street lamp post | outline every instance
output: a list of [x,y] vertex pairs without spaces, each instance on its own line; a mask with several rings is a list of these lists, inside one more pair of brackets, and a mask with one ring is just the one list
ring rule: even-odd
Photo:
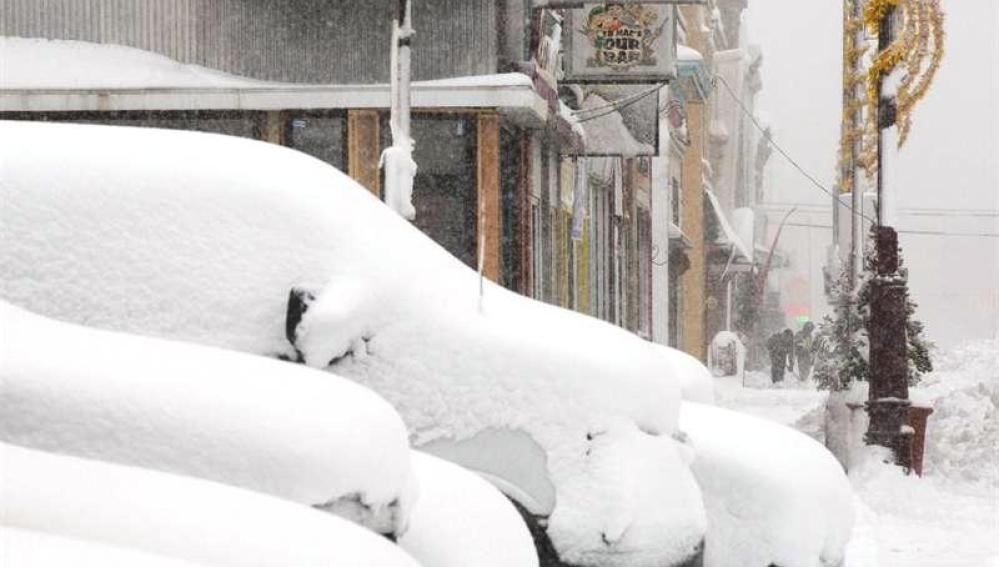
[[[875,270],[870,283],[869,363],[870,367],[869,395],[866,407],[869,417],[869,425],[865,440],[867,444],[883,446],[892,450],[897,465],[911,469],[912,430],[908,425],[908,412],[911,404],[908,393],[908,365],[906,329],[907,317],[906,307],[907,283],[900,270],[900,254],[896,229],[884,224],[884,205],[886,189],[883,176],[883,130],[894,125],[894,114],[892,102],[881,100],[884,73],[878,79],[876,94],[879,101],[876,119],[877,131],[877,187],[878,197],[875,257]],[[878,45],[879,51],[886,49],[893,41],[891,21],[895,7],[888,10],[879,24]]]

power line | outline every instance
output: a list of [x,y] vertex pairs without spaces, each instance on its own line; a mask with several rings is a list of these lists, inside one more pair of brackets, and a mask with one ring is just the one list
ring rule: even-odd
[[592,112],[603,111],[598,114],[589,115],[581,118],[577,118],[578,123],[582,123],[609,115],[628,107],[659,91],[667,84],[657,84],[653,87],[647,90],[632,94],[604,105],[588,109],[582,109],[574,112],[577,116],[581,114]]
[[741,110],[750,120],[755,127],[764,135],[767,142],[777,150],[791,165],[817,188],[829,196],[846,209],[850,210],[852,214],[860,217],[872,223],[877,223],[874,219],[864,215],[862,211],[854,210],[853,206],[844,202],[833,192],[828,189],[794,160],[773,138],[772,134],[760,124],[754,115],[745,105],[741,99],[722,76],[716,74],[713,81],[714,85],[720,82]]
[[[928,230],[909,230],[901,229],[896,231],[901,234],[928,235],[950,236],[961,237],[982,237],[999,238],[999,233],[981,233],[959,232],[940,231]],[[788,222],[786,226],[823,229],[831,230],[833,227],[829,225],[824,225],[804,223],[792,223]]]

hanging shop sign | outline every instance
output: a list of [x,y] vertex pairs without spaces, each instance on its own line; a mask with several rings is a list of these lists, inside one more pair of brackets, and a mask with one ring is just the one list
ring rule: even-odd
[[675,39],[676,27],[675,7],[668,5],[645,3],[616,4],[586,3],[583,7],[566,11],[564,50],[565,83],[624,83],[635,82],[652,83],[665,82],[675,77],[676,43]]

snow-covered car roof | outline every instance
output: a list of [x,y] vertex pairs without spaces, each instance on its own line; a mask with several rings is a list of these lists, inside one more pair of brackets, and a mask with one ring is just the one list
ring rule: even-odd
[[217,483],[167,473],[37,451],[0,442],[0,486],[4,487],[0,504],[0,524],[7,527],[94,542],[219,567],[286,567],[290,565],[325,565],[343,567],[416,567],[418,563],[388,540],[349,521],[278,498]]
[[[649,561],[674,564],[696,552],[706,528],[699,492],[673,438],[682,383],[665,351],[605,322],[526,299],[487,281],[481,288],[477,275],[339,171],[304,154],[265,143],[214,135],[126,128],[6,122],[0,148],[6,158],[1,181],[5,205],[0,236],[8,245],[0,253],[0,295],[13,303],[52,317],[115,330],[179,339],[255,353],[294,358],[356,380],[387,398],[401,412],[416,447],[442,438],[460,441],[492,428],[523,431],[542,448],[555,499],[547,530],[563,558],[581,563],[623,564],[647,551]],[[298,324],[286,329],[289,292],[296,288],[312,300]]]
[[0,301],[4,339],[0,347],[0,440],[45,450],[183,474],[255,490],[336,513],[383,533],[402,533],[415,492],[406,428],[395,410],[377,394],[351,381],[300,366],[221,349],[87,328],[41,317]]

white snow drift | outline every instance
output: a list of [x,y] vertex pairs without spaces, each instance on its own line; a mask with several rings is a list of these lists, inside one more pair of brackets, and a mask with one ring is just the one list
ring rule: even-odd
[[81,327],[45,319],[0,301],[0,319],[4,337],[0,347],[0,440],[50,451],[179,473],[251,489],[329,510],[385,533],[402,532],[414,489],[405,427],[393,408],[376,394],[352,382],[303,367],[231,351]]
[[5,527],[41,532],[221,567],[286,567],[290,565],[358,567],[416,567],[417,563],[386,539],[351,522],[277,498],[216,483],[154,471],[46,453],[0,443],[0,522]]
[[[438,439],[462,440],[490,428],[524,431],[544,449],[556,499],[548,527],[558,551],[587,563],[668,565],[686,559],[700,543],[705,521],[697,489],[671,435],[675,430],[681,385],[666,352],[622,330],[588,317],[533,302],[487,282],[480,302],[478,276],[336,169],[297,152],[254,141],[185,132],[2,122],[2,222],[0,230],[0,294],[13,303],[53,317],[111,329],[187,340],[261,354],[301,357],[311,366],[331,369],[375,389],[401,411],[416,446]],[[293,287],[306,287],[317,296],[296,330],[298,352],[285,337],[286,298]],[[644,445],[643,462],[628,461],[626,477],[596,454],[631,455],[633,446]],[[629,560],[648,551],[646,563]]]

